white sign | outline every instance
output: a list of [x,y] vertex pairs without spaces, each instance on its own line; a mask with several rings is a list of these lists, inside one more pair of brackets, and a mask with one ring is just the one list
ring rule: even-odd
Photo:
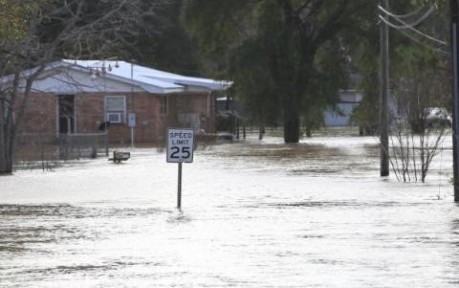
[[168,141],[167,152],[167,163],[193,163],[194,132],[193,129],[169,128],[167,137]]
[[128,116],[128,127],[132,128],[136,127],[136,114],[134,113],[129,113]]

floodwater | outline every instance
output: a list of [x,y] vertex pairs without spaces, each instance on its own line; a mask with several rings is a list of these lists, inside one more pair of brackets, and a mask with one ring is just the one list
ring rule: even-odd
[[0,177],[0,287],[277,287],[459,287],[459,208],[453,201],[451,149],[445,149],[435,159],[426,184],[399,184],[393,176],[383,180],[379,176],[379,157],[375,139],[354,137],[319,137],[305,140],[299,145],[283,145],[280,139],[267,137],[262,142],[252,139],[239,143],[210,146],[195,152],[194,163],[183,165],[183,184],[182,212],[176,209],[178,164],[166,163],[165,152],[154,149],[129,149],[133,158],[121,164],[112,164],[104,158],[67,164],[53,171],[29,170],[18,171],[12,177]]

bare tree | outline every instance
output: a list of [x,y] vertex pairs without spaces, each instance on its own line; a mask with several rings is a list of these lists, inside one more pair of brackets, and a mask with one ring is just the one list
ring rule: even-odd
[[161,1],[123,0],[47,0],[26,1],[0,0],[1,16],[5,17],[1,21],[9,24],[0,26],[0,174],[7,174],[12,173],[16,134],[23,119],[24,112],[27,107],[34,81],[41,76],[51,62],[63,58],[83,59],[96,57],[105,58],[115,55],[119,56],[123,48],[130,47],[143,27],[142,23],[144,18],[153,15],[154,7]]
[[405,51],[399,50],[401,69],[397,72],[399,77],[394,77],[393,84],[393,112],[391,124],[391,134],[390,139],[392,146],[389,154],[391,166],[398,180],[405,182],[425,182],[432,160],[440,151],[445,137],[451,129],[451,120],[448,110],[450,106],[449,94],[450,80],[448,71],[443,68],[448,60],[429,52],[423,52],[419,50],[407,49]]
[[424,182],[428,174],[430,166],[434,157],[441,152],[443,142],[448,132],[448,126],[436,126],[431,128],[427,128],[423,133],[415,133],[404,125],[398,125],[390,136],[391,147],[390,152],[390,162],[397,180],[405,182]]

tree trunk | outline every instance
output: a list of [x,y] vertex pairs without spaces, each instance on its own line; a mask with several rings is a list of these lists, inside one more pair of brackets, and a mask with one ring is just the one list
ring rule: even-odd
[[298,143],[299,141],[300,127],[300,121],[298,113],[292,111],[291,113],[286,112],[286,113],[284,121],[284,139],[285,143]]
[[307,138],[311,138],[312,136],[312,127],[309,125],[307,125],[306,128],[306,136]]
[[13,172],[13,162],[11,158],[11,155],[7,155],[4,158],[5,161],[3,165],[3,162],[0,168],[0,175],[11,175]]
[[5,135],[4,112],[3,105],[4,101],[0,99],[0,175],[3,174],[6,169],[6,148]]
[[1,137],[0,144],[0,175],[7,175],[12,174],[13,170],[12,149],[11,140],[8,135],[5,135],[4,131],[4,125],[1,126],[3,126],[1,130],[3,130],[0,134],[0,139]]
[[8,133],[9,130],[7,126],[8,121],[5,121],[5,113],[4,101],[1,101],[0,104],[0,175],[12,174],[13,169],[13,165],[12,156],[10,152],[11,147],[10,143],[10,139]]
[[[13,162],[15,149],[16,129],[16,125],[23,113],[23,108],[19,109],[18,121],[14,122],[13,118],[13,110],[16,105],[17,98],[18,96],[20,76],[18,71],[14,76],[10,94],[7,99],[6,94],[2,95],[3,97],[0,102],[0,175],[8,175],[13,173]],[[32,82],[28,80],[26,83],[26,91],[30,91]],[[26,105],[26,97],[24,95],[23,103],[20,105]],[[28,96],[28,93],[24,94]]]

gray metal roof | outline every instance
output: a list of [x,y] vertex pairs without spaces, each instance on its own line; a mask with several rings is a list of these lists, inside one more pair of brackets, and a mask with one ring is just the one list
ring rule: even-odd
[[[189,90],[196,90],[215,91],[224,90],[231,86],[233,82],[227,81],[220,81],[211,79],[187,76],[176,74],[155,69],[124,61],[112,60],[76,60],[66,59],[62,61],[65,66],[79,70],[86,69],[90,73],[91,71],[100,73],[100,77],[105,77],[124,82],[127,84],[133,85],[146,91],[152,93],[158,93],[162,94],[182,92]],[[59,66],[59,62],[55,63]]]

